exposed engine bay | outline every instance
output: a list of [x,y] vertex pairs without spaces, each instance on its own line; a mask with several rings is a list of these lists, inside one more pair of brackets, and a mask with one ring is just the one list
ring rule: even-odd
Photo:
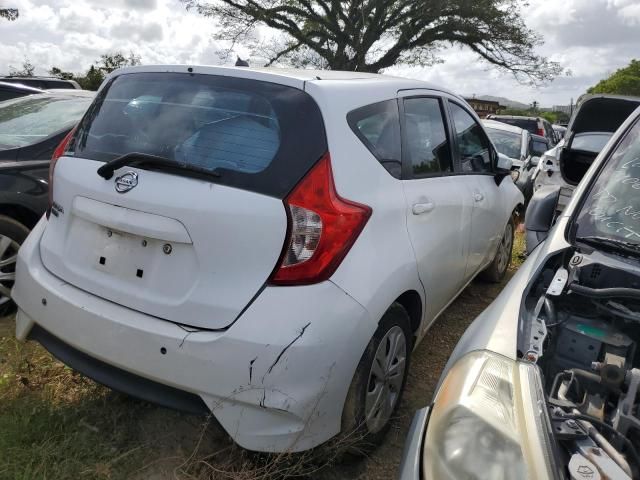
[[617,479],[640,478],[640,397],[640,353],[637,346],[640,341],[640,260],[586,247],[567,250],[547,261],[525,296],[519,334],[519,357],[538,364],[541,370],[551,425],[557,447],[559,464],[565,466],[564,474],[571,479]]

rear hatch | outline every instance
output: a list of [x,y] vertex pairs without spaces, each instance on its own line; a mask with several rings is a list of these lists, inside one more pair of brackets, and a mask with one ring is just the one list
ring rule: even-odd
[[566,141],[561,151],[559,164],[561,173],[565,182],[573,186],[577,185],[614,132],[619,128],[633,111],[640,106],[640,98],[611,95],[593,95],[584,98],[574,113],[565,135]]
[[[220,75],[134,72],[115,76],[102,90],[87,113],[54,170],[52,213],[41,243],[41,256],[46,268],[66,282],[113,302],[169,321],[201,328],[220,329],[232,323],[266,283],[281,255],[287,232],[287,214],[282,200],[328,149],[320,111],[311,97],[300,89],[268,82]],[[133,162],[116,170],[111,178],[105,179],[96,172],[106,162],[130,154],[163,158],[165,164]]]

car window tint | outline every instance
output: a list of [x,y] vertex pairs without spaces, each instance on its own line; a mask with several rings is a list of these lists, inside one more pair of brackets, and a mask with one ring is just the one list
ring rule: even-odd
[[351,128],[361,141],[391,175],[397,178],[401,177],[401,151],[400,126],[397,101],[395,99],[377,103],[356,109],[347,115],[347,119]]
[[548,149],[549,151],[549,147],[548,143],[537,139],[533,139],[532,142],[532,148],[531,148],[533,157],[534,156],[542,156]]
[[446,133],[444,121],[439,100],[434,98],[411,98],[404,101],[405,130],[404,134],[407,158],[411,166],[413,175],[418,177],[426,175],[452,171],[451,163],[450,146]]
[[469,113],[457,104],[450,102],[451,112],[455,130],[461,166],[463,172],[479,172],[477,173],[491,172],[491,153],[490,142],[482,128]]

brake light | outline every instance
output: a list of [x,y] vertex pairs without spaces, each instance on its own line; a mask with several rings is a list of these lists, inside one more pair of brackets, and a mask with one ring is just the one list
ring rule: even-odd
[[540,136],[545,136],[545,132],[544,128],[538,128],[538,130],[537,134]]
[[48,207],[46,213],[46,218],[49,219],[51,212],[53,204],[53,186],[54,170],[58,159],[65,153],[66,149],[72,138],[75,132],[76,128],[74,127],[63,139],[54,151],[50,163],[49,173],[48,196]]
[[335,188],[330,159],[327,152],[294,189],[285,200],[288,218],[288,235],[285,243],[285,247],[278,265],[271,277],[270,282],[277,285],[299,285],[317,283],[328,279],[338,267],[363,229],[372,212],[369,206],[350,201],[340,197]]

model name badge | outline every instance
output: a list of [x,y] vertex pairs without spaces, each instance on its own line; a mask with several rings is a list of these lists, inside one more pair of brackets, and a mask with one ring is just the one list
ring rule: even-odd
[[138,184],[138,174],[132,171],[129,171],[120,176],[116,177],[115,182],[115,190],[119,193],[125,193],[135,188]]

